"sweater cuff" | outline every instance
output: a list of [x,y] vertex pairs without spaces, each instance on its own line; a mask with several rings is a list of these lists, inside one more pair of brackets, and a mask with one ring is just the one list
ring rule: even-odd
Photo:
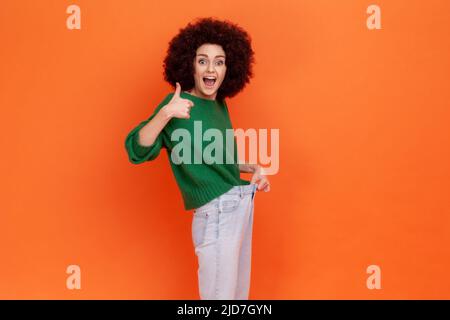
[[136,131],[133,138],[133,150],[136,155],[140,158],[145,158],[150,155],[149,159],[153,154],[154,152],[151,151],[158,151],[161,147],[161,137],[159,136],[155,139],[154,143],[148,146],[141,145],[139,142],[139,131]]
[[148,146],[141,145],[139,141],[139,131],[136,131],[133,138],[133,148],[136,154],[139,155],[146,154],[154,145],[156,141],[155,139],[155,141],[152,145]]

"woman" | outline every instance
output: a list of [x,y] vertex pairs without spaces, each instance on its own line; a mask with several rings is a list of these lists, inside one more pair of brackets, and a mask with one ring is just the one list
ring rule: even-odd
[[[225,98],[234,96],[241,91],[252,76],[253,51],[248,33],[232,23],[204,17],[195,23],[190,23],[171,40],[164,64],[164,77],[175,89],[175,93],[169,93],[155,109],[152,115],[133,129],[126,138],[125,145],[131,162],[137,164],[156,159],[162,147],[166,149],[174,175],[181,192],[186,210],[194,209],[192,224],[192,238],[199,265],[198,272],[200,299],[248,299],[250,280],[254,195],[257,190],[269,191],[271,185],[258,164],[238,164],[236,140],[233,136],[231,146],[227,140],[227,133],[232,127]],[[253,172],[251,182],[241,179],[240,172]],[[205,138],[212,143],[205,143]]]

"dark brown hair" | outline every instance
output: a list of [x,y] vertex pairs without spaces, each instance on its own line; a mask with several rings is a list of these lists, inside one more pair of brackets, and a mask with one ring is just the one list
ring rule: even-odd
[[228,21],[222,21],[211,18],[202,18],[194,23],[190,23],[184,28],[170,41],[166,56],[164,60],[164,79],[174,87],[178,81],[181,86],[182,90],[191,90],[195,85],[194,76],[194,61],[197,49],[202,45],[206,43],[220,45],[226,53],[225,64],[227,68],[224,79],[217,93],[217,99],[221,100],[227,97],[232,97],[243,89],[253,76],[252,65],[254,62],[254,53],[251,47],[251,39],[247,32],[240,27]]

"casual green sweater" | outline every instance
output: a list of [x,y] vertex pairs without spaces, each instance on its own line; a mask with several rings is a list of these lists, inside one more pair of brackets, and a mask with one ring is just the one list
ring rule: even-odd
[[[196,209],[230,190],[233,186],[250,184],[249,181],[241,179],[238,161],[236,139],[228,139],[234,149],[234,155],[228,154],[226,129],[232,129],[228,108],[225,101],[210,100],[198,97],[182,91],[180,97],[193,101],[194,105],[191,109],[189,119],[172,118],[163,129],[153,144],[149,146],[144,146],[139,143],[138,131],[150,121],[159,111],[165,105],[171,100],[173,93],[168,94],[155,109],[152,115],[129,132],[125,141],[125,146],[131,163],[138,164],[153,160],[159,155],[161,148],[166,149],[173,173],[183,198],[185,210]],[[180,143],[187,143],[182,138],[172,139],[172,133],[178,128],[188,130],[191,138],[189,143],[191,159],[190,163],[174,163],[171,154],[173,148]],[[201,156],[208,145],[215,141],[215,137],[204,137],[202,133],[211,128],[218,129],[223,136],[222,149],[216,148],[214,153],[209,146],[209,154],[215,156],[217,151],[223,153],[222,163],[212,163]],[[198,142],[199,124],[201,120],[201,143]],[[195,160],[195,154],[200,155],[201,163]],[[234,159],[231,164],[226,162],[227,157]],[[179,153],[179,147],[175,150]],[[184,152],[180,152],[181,158]],[[196,126],[193,121],[197,121]],[[197,131],[193,132],[195,127]]]

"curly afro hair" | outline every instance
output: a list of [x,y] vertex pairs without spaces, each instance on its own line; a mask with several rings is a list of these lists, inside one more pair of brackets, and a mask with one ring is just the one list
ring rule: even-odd
[[202,45],[206,43],[220,45],[224,50],[226,57],[225,63],[227,67],[224,79],[217,93],[217,99],[222,100],[227,97],[233,97],[244,88],[253,76],[252,65],[254,62],[254,52],[251,46],[251,38],[242,28],[228,21],[222,21],[211,18],[200,18],[197,22],[188,24],[185,28],[181,29],[177,35],[170,41],[166,56],[164,60],[164,79],[174,87],[178,81],[183,90],[191,90],[195,85],[194,76],[194,61],[197,49]]

